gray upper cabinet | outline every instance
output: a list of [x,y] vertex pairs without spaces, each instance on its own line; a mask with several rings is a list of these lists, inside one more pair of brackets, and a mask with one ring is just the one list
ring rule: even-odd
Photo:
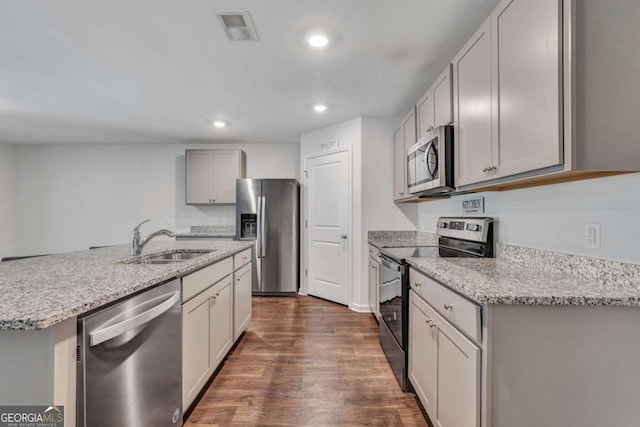
[[562,128],[561,51],[562,29],[560,0],[504,0],[453,61],[454,97],[454,122],[456,126],[456,186],[462,186],[533,171],[562,163]]
[[245,161],[244,152],[240,150],[186,150],[185,156],[186,162],[186,204],[196,204],[200,205],[213,204],[235,204],[235,180],[245,177],[244,165]]
[[492,99],[491,48],[490,20],[487,20],[453,60],[453,78],[455,83],[453,92],[454,100],[455,146],[454,150],[456,186],[479,182],[490,178],[486,171],[492,160],[492,130],[491,103]]
[[434,127],[447,125],[453,123],[452,83],[452,65],[449,64],[432,86],[434,119]]
[[561,46],[562,38],[561,1],[557,0],[504,0],[491,15],[493,77],[493,153],[492,164],[494,177],[503,177],[561,164],[562,137]]
[[433,84],[420,99],[416,105],[417,139],[420,139],[428,131],[435,127],[446,125],[453,123],[452,81],[452,67],[450,63]]
[[394,133],[394,200],[398,200],[405,199],[411,196],[408,192],[407,183],[407,173],[406,169],[407,161],[407,149],[417,141],[416,130],[416,113],[414,108],[403,120],[402,124],[398,130]]
[[394,134],[394,200],[398,200],[406,197],[407,192],[406,173],[405,175],[406,165],[406,156],[404,153],[404,127],[400,126]]
[[418,132],[418,139],[422,138],[424,134],[435,126],[434,119],[434,105],[431,87],[419,100],[416,106],[416,117]]

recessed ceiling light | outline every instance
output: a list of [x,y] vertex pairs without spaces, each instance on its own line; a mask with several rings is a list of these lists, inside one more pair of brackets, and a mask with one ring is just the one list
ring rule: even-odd
[[308,35],[307,41],[309,45],[315,48],[321,48],[325,47],[328,43],[329,42],[328,37],[323,34],[313,34],[309,36]]
[[327,106],[323,104],[317,104],[313,106],[313,109],[314,111],[319,113],[324,112],[327,110]]
[[216,120],[212,122],[213,126],[217,128],[223,128],[229,125],[229,123],[223,121],[217,120]]

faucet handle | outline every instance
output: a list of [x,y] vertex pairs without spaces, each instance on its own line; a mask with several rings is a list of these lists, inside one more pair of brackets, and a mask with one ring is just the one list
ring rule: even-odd
[[144,221],[143,221],[135,227],[134,226],[134,231],[136,231],[144,224],[152,220],[148,219]]

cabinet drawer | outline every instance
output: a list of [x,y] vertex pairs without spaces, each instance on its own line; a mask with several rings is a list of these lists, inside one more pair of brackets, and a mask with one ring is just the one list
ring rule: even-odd
[[465,333],[471,338],[479,342],[481,341],[481,307],[450,290],[441,284],[412,268],[410,272],[410,287],[442,316]]
[[233,272],[233,261],[231,257],[229,257],[186,276],[182,280],[182,299],[183,303],[187,301]]
[[253,249],[249,248],[247,249],[234,255],[233,257],[234,267],[234,271],[238,271],[237,270],[251,261],[251,254],[252,250]]

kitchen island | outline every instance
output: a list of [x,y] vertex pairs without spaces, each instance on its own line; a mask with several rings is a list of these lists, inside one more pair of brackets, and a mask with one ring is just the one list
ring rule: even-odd
[[[75,426],[76,379],[76,351],[77,317],[169,280],[186,276],[214,263],[238,256],[252,246],[253,242],[221,241],[193,242],[158,242],[149,243],[139,259],[132,259],[129,246],[125,245],[14,261],[0,264],[0,385],[0,405],[56,404],[65,406],[65,427]],[[153,255],[174,253],[179,251],[200,252],[197,256],[184,261],[160,264],[135,263],[131,261],[144,261]]]

